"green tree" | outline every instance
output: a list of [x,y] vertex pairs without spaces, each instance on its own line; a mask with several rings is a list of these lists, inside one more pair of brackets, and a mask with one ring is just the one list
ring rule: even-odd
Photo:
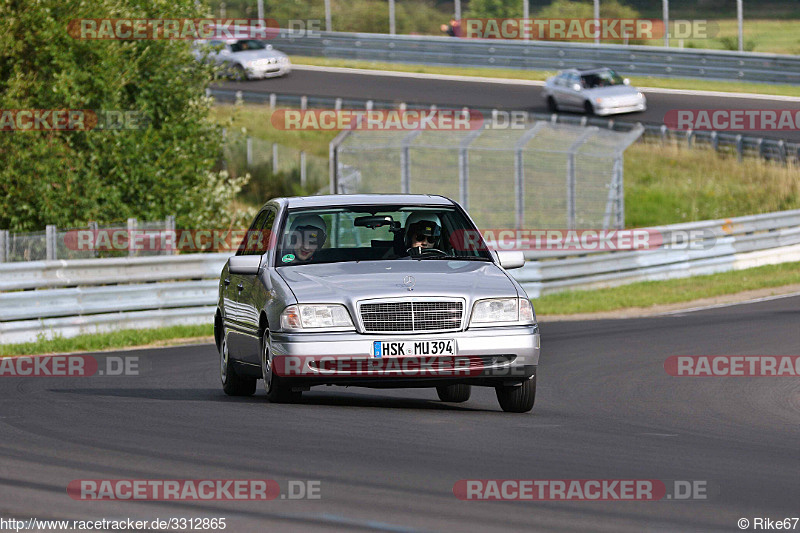
[[133,216],[142,219],[159,219],[175,213],[181,227],[228,224],[230,218],[228,206],[244,180],[231,180],[226,173],[215,172],[221,145],[221,130],[208,119],[209,102],[203,93],[213,75],[211,67],[196,62],[191,54],[190,41],[168,40],[82,40],[71,37],[67,31],[70,20],[88,18],[174,18],[206,16],[193,0],[49,0],[0,0],[0,109],[79,109],[136,111],[146,116],[146,128],[117,130],[0,132],[0,227],[21,230],[41,229],[47,223],[63,227],[80,226],[91,220],[105,222]]
[[[539,18],[582,18],[586,19],[594,17],[593,1],[589,0],[575,1],[577,0],[554,0],[550,5],[543,8],[535,15]],[[616,18],[629,19],[636,18],[640,15],[636,9],[621,3],[617,0],[601,0],[600,5],[600,14],[601,18]]]
[[467,17],[476,18],[517,18],[522,17],[523,13],[522,2],[519,0],[470,0]]

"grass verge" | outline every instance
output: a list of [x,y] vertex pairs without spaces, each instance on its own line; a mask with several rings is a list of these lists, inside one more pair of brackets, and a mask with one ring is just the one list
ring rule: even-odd
[[670,280],[635,283],[618,287],[585,291],[570,291],[546,295],[533,300],[537,315],[560,315],[620,310],[628,308],[646,308],[654,305],[687,302],[699,299],[734,294],[749,290],[773,288],[800,283],[800,263],[794,262],[702,276]]
[[188,339],[202,339],[213,335],[213,329],[210,325],[182,325],[153,329],[121,330],[105,333],[87,334],[69,338],[56,337],[50,340],[42,338],[34,342],[16,344],[0,345],[0,356],[32,355],[36,354],[82,352],[93,352],[126,347],[175,344]]
[[[429,74],[439,74],[478,77],[486,77],[540,81],[544,81],[547,77],[554,75],[556,71],[548,71],[494,68],[431,66],[412,64],[301,56],[291,56],[293,64],[304,65],[355,68]],[[640,87],[728,92],[800,97],[800,86],[762,83],[734,82],[676,78],[663,78],[648,76],[630,76],[632,85]]]

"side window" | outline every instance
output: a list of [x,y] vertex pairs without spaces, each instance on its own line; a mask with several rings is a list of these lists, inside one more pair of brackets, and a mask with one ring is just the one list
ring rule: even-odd
[[567,83],[567,79],[568,75],[566,74],[562,74],[557,77],[555,84],[558,86],[562,86],[560,87],[566,86]]
[[258,233],[264,224],[270,211],[271,210],[263,210],[257,215],[247,233],[244,237],[237,251],[236,255],[255,255],[257,252],[257,248],[255,239],[258,237]]

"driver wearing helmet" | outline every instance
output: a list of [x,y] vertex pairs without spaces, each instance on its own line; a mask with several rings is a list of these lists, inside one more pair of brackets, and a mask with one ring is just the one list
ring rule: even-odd
[[285,252],[281,259],[284,264],[299,264],[311,262],[314,258],[315,253],[323,246],[327,238],[326,225],[322,218],[318,215],[299,215],[292,223],[287,238],[288,238],[289,250]]
[[415,213],[410,216],[406,222],[406,246],[408,250],[415,249],[428,249],[436,247],[440,241],[441,233],[438,216],[431,214],[423,214]]

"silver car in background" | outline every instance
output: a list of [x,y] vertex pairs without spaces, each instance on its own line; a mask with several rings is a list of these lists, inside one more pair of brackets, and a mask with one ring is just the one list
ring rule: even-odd
[[238,252],[222,269],[214,327],[223,389],[228,395],[253,395],[257,380],[262,378],[268,398],[274,402],[295,402],[314,385],[336,385],[374,387],[435,387],[442,401],[463,402],[469,399],[472,385],[493,387],[503,411],[526,412],[534,406],[540,338],[534,310],[523,288],[504,270],[524,266],[522,252],[489,250],[469,216],[459,205],[446,197],[425,195],[334,195],[274,199],[261,208]]
[[193,47],[193,54],[197,60],[213,61],[222,66],[224,74],[235,80],[256,79],[284,76],[291,72],[291,62],[286,54],[274,49],[271,44],[267,44],[262,41],[253,39],[226,39],[224,40],[195,40]]
[[642,111],[646,111],[646,99],[642,92],[629,84],[629,79],[621,77],[610,68],[580,70],[572,69],[561,71],[556,75],[547,79],[543,92],[549,111],[554,112],[564,109],[581,110],[590,115],[607,115]]

